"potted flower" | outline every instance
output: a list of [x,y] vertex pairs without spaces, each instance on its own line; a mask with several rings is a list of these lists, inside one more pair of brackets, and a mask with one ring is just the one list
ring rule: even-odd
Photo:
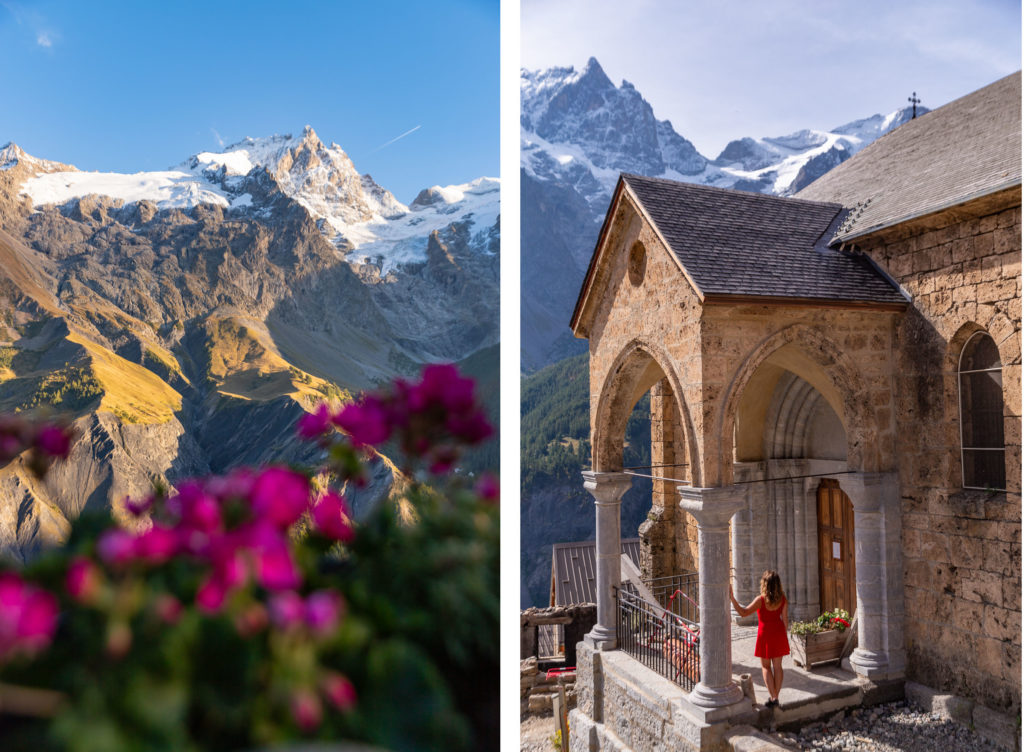
[[842,609],[835,609],[823,613],[812,622],[793,622],[790,626],[790,632],[793,636],[793,659],[797,664],[807,668],[816,663],[836,661],[840,659],[846,640],[845,630],[850,627],[850,617],[848,612]]

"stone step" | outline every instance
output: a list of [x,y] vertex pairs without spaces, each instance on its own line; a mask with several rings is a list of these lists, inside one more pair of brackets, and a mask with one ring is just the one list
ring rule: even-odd
[[773,739],[749,725],[735,726],[726,736],[725,740],[733,752],[792,752],[795,748],[784,745]]

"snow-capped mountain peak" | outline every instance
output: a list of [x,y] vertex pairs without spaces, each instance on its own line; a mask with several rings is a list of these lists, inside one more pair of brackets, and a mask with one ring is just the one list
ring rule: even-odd
[[337,144],[324,145],[311,126],[307,125],[299,138],[288,134],[259,139],[248,137],[218,152],[202,152],[190,158],[181,167],[214,182],[219,182],[228,190],[255,169],[265,169],[273,176],[283,192],[304,206],[317,219],[325,219],[336,228],[370,221],[378,217],[388,218],[404,214],[409,210],[389,192],[378,185],[368,176],[361,176],[348,156]]
[[69,171],[77,171],[74,166],[37,158],[27,153],[12,140],[0,148],[0,170],[8,170],[20,164],[26,166],[30,169],[38,172]]
[[31,157],[12,143],[0,150],[0,166],[3,170],[19,164],[29,166],[20,191],[36,206],[65,203],[94,193],[130,203],[147,200],[160,209],[188,209],[203,203],[244,211],[265,211],[253,198],[251,181],[267,173],[284,194],[302,206],[344,257],[365,272],[367,262],[378,269],[382,278],[398,265],[425,261],[429,234],[459,223],[471,239],[470,245],[486,254],[492,253],[499,208],[497,179],[484,177],[465,184],[425,189],[412,207],[405,206],[368,174],[360,174],[345,151],[334,143],[327,147],[308,124],[297,137],[289,134],[258,138],[248,137],[218,152],[199,152],[170,170],[129,174],[79,171],[72,167]]

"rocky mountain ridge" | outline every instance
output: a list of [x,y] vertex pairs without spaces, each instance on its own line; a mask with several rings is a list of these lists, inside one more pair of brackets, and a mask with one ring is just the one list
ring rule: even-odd
[[[70,458],[41,485],[17,460],[0,469],[0,549],[19,557],[65,535],[70,521],[86,507],[118,507],[125,496],[147,494],[154,481],[173,483],[182,477],[267,461],[315,461],[319,449],[296,439],[293,426],[303,412],[324,399],[343,400],[383,379],[414,374],[424,362],[474,360],[477,370],[497,369],[499,228],[497,181],[484,178],[466,186],[425,189],[432,203],[406,207],[367,176],[358,174],[339,146],[324,146],[309,127],[300,138],[249,139],[218,154],[201,152],[170,171],[129,174],[83,172],[65,164],[39,159],[10,144],[0,150],[0,411],[14,411],[46,405],[71,413],[81,433]],[[358,507],[388,492],[395,470],[382,461],[368,489],[350,490]]]

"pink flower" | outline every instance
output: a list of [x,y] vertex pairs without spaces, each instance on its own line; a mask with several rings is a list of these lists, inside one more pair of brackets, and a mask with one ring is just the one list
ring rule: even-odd
[[497,477],[490,473],[484,472],[475,485],[475,490],[478,496],[485,501],[498,502],[500,495],[500,485]]
[[324,536],[333,540],[347,542],[352,540],[354,536],[352,527],[348,520],[348,511],[344,498],[338,494],[332,489],[323,495],[313,508],[312,513],[313,521],[316,527]]
[[305,604],[301,596],[292,590],[286,590],[274,594],[270,597],[269,604],[270,619],[276,628],[286,631],[303,623],[305,616]]
[[167,561],[176,554],[179,548],[179,537],[175,531],[166,527],[154,524],[150,529],[145,531],[135,539],[134,549],[136,556],[151,565],[158,565]]
[[286,527],[292,524],[305,512],[309,505],[309,480],[305,475],[286,468],[278,467],[270,467],[262,472],[257,478],[252,489],[251,496],[253,511],[258,518],[265,519],[281,527]]
[[233,498],[242,499],[247,499],[251,493],[256,477],[252,470],[245,468],[237,468],[227,476],[220,476],[209,479],[206,485],[207,491],[223,501]]
[[40,649],[49,644],[56,630],[58,610],[57,600],[51,593],[31,587],[26,587],[24,600],[16,632],[17,637],[25,647],[32,651]]
[[153,610],[159,620],[166,624],[175,624],[180,618],[183,612],[183,606],[174,596],[164,593],[159,596],[154,603]]
[[314,730],[320,725],[322,718],[322,705],[317,695],[309,689],[303,688],[294,692],[291,699],[291,711],[297,726],[304,732],[310,732]]
[[328,672],[321,681],[321,688],[328,701],[340,711],[347,711],[355,706],[357,697],[354,686],[345,676],[332,672]]
[[354,444],[358,446],[374,446],[384,442],[390,437],[392,429],[391,422],[384,404],[379,399],[371,395],[366,397],[359,403],[352,403],[345,406],[334,416],[333,421],[336,425],[349,434]]
[[72,432],[55,425],[46,425],[41,428],[36,437],[36,445],[44,453],[52,457],[66,457],[70,451]]
[[329,410],[326,403],[319,404],[314,412],[305,414],[299,421],[297,427],[297,432],[300,437],[307,439],[312,439],[320,436],[327,432],[331,426],[331,418]]
[[227,589],[221,581],[214,576],[210,576],[201,584],[197,592],[195,601],[198,609],[208,614],[214,614],[219,612],[223,607],[227,594]]
[[256,577],[260,584],[267,589],[274,590],[294,588],[301,584],[301,576],[291,555],[288,540],[284,532],[264,523],[254,525],[248,532],[247,541],[255,561]]
[[469,414],[451,414],[446,421],[446,426],[451,433],[468,444],[474,444],[479,443],[493,435],[493,430],[482,411],[475,411]]
[[56,630],[58,607],[56,598],[48,592],[26,584],[14,573],[0,574],[0,659],[17,652],[36,652],[49,645]]
[[184,527],[206,533],[213,533],[219,531],[222,527],[222,518],[220,506],[214,497],[201,490],[195,493],[191,493],[181,500],[181,522]]
[[213,566],[214,576],[229,590],[240,586],[245,583],[248,575],[242,553],[233,537],[223,536],[213,540],[208,548],[208,557]]
[[152,507],[155,501],[154,497],[151,496],[141,501],[137,501],[130,499],[126,499],[124,503],[125,510],[134,517],[140,517],[149,511]]
[[115,528],[106,530],[100,537],[97,546],[97,551],[101,559],[110,566],[121,566],[131,561],[136,556],[136,539],[129,533],[123,530]]
[[434,449],[431,455],[431,463],[429,467],[429,472],[436,475],[446,473],[451,470],[458,458],[458,452],[452,447],[441,446]]
[[305,606],[305,619],[312,632],[320,636],[324,636],[334,631],[338,624],[344,609],[344,602],[340,594],[332,591],[316,591],[308,596]]
[[65,586],[70,596],[77,601],[84,603],[92,603],[99,593],[101,586],[101,577],[99,569],[91,560],[82,556],[74,558],[69,565],[65,579]]

